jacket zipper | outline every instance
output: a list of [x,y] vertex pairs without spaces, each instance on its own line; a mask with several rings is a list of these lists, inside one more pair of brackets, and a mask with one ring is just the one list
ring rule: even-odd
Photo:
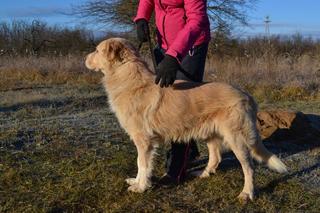
[[163,34],[164,41],[167,48],[168,50],[168,43],[166,39],[165,30],[165,23],[166,13],[162,4],[162,0],[159,0],[159,2],[160,6],[165,13],[164,17],[163,18],[162,24]]

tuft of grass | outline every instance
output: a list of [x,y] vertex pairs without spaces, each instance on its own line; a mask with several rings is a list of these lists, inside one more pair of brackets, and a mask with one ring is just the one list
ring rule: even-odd
[[247,87],[250,94],[252,94],[258,102],[270,102],[287,101],[297,101],[306,100],[317,99],[317,95],[313,94],[312,93],[312,92],[302,87],[296,86],[286,86],[280,87],[282,86],[264,85],[261,85],[257,86],[252,87],[252,86]]

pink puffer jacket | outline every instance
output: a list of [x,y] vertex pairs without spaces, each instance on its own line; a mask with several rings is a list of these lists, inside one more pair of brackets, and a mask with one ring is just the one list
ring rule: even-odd
[[210,26],[207,14],[206,0],[140,0],[136,16],[133,21],[140,19],[145,19],[149,21],[153,11],[155,11],[155,15],[156,25],[159,32],[158,37],[158,41],[161,45],[163,49],[167,50],[166,53],[181,60],[193,46],[199,45],[210,40],[210,31],[209,26]]

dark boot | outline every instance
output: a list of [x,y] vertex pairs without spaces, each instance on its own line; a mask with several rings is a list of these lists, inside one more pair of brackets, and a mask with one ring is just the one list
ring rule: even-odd
[[186,171],[188,164],[190,161],[195,159],[199,156],[199,152],[196,143],[192,140],[191,142],[187,144],[183,143],[171,143],[171,149],[167,154],[166,170],[166,174],[160,179],[159,183],[162,185],[175,185],[180,183],[184,181],[186,177]]

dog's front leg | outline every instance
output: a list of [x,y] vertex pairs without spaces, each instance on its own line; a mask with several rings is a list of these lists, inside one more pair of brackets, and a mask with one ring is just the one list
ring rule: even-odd
[[147,188],[151,187],[151,183],[150,179],[152,171],[152,164],[154,151],[154,147],[151,143],[149,139],[145,136],[141,134],[136,134],[133,138],[133,140],[136,146],[138,154],[137,162],[138,168],[138,172],[136,178],[132,178],[126,179],[126,182],[131,185],[128,189],[129,191],[143,193]]

